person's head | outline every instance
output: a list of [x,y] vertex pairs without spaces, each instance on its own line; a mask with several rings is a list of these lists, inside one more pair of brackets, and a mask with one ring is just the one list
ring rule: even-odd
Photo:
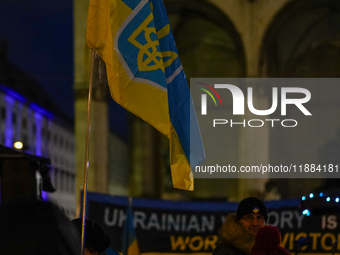
[[[103,229],[97,222],[87,219],[85,221],[85,238],[84,251],[84,255],[89,255],[98,254],[100,253],[109,247],[110,243],[110,239]],[[78,218],[71,221],[71,223],[76,227],[81,238],[82,226],[82,218]]]
[[276,226],[267,225],[265,226],[259,230],[256,237],[254,246],[252,248],[250,255],[291,255],[289,251],[288,251],[284,248],[280,246],[281,240],[281,235],[279,230]]
[[265,205],[262,201],[257,198],[253,197],[249,197],[244,199],[239,203],[236,213],[236,218],[245,230],[247,230],[251,235],[255,237],[260,228],[264,226],[267,219],[267,209]]

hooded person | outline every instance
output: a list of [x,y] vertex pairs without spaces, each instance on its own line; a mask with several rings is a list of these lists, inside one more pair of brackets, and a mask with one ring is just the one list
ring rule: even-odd
[[[86,218],[85,223],[85,234],[84,251],[84,255],[97,254],[99,254],[105,251],[110,245],[110,239],[109,237],[100,225],[96,222]],[[82,218],[78,218],[71,221],[73,225],[77,230],[80,238],[81,238],[82,228]]]
[[267,219],[267,209],[264,203],[260,199],[253,197],[249,197],[242,200],[239,204],[237,209],[236,214],[229,214],[219,231],[219,236],[218,243],[216,247],[213,252],[213,255],[250,255],[252,249],[254,245],[256,235],[260,229],[265,226],[265,223]]
[[292,255],[286,249],[280,246],[281,240],[281,235],[279,230],[277,227],[268,225],[269,226],[265,226],[259,230],[257,235],[256,238],[255,243],[251,251],[251,255]]

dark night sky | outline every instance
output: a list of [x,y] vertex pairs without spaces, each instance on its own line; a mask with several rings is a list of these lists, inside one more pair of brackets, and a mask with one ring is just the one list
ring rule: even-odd
[[[74,116],[73,85],[73,0],[1,0],[0,5],[0,40],[6,40],[9,45],[8,57],[11,62],[30,75],[39,81],[49,94],[54,97],[66,114],[70,116]],[[118,126],[112,125],[113,122],[118,123],[126,123],[126,112],[114,103],[110,101],[110,109],[114,109],[115,116],[111,115],[110,119],[111,127],[117,132],[126,137],[126,126]]]
[[73,116],[73,34],[72,36],[73,28],[72,13],[73,11],[72,0],[32,0],[28,1],[22,0],[1,0],[0,15],[0,40],[6,40],[9,44],[9,48],[8,57],[11,62],[32,76],[40,82],[49,94],[51,94],[57,101],[64,97],[64,102],[60,104],[63,110],[69,115]]

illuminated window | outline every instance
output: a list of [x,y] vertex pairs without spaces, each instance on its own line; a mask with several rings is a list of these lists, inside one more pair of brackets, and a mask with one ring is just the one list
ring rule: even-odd
[[25,129],[27,128],[27,120],[28,119],[24,118],[22,120],[22,128]]
[[16,113],[12,113],[12,123],[15,125],[17,121],[17,114]]
[[1,110],[1,117],[4,121],[6,118],[6,111],[5,107],[2,107]]
[[64,179],[65,175],[65,174],[63,170],[61,170],[60,173],[60,191],[64,191],[65,177]]
[[25,134],[22,135],[23,143],[25,147],[28,146],[28,136]]
[[59,177],[58,174],[59,176],[59,172],[58,168],[54,168],[54,185],[57,190],[58,188],[59,181]]

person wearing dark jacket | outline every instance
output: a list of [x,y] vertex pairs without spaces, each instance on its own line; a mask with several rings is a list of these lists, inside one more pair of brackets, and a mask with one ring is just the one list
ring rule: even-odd
[[265,205],[262,201],[257,198],[253,197],[249,197],[242,200],[239,204],[237,209],[236,214],[232,214],[228,215],[224,223],[219,231],[219,236],[218,243],[212,254],[213,255],[250,255],[253,246],[255,242],[255,238],[260,228],[264,227],[267,219],[267,209]]

